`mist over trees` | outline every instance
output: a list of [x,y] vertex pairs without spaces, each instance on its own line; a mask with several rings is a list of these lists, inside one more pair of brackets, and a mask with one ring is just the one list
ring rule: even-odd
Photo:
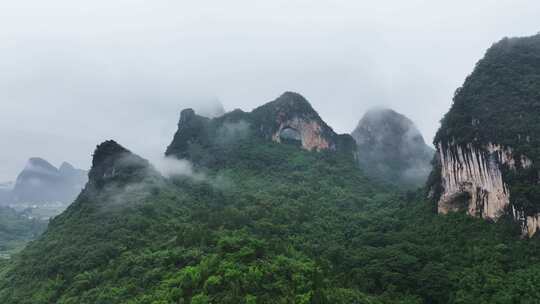
[[209,3],[205,1],[26,0],[0,2],[0,137],[3,143],[0,153],[0,304],[540,304],[540,41],[540,35],[504,39],[492,45],[478,63],[487,46],[501,37],[531,34],[539,24],[540,0],[504,1],[342,1],[240,0]]

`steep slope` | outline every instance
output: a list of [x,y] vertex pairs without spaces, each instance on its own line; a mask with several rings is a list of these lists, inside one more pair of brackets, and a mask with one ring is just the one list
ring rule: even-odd
[[2,259],[9,258],[11,254],[23,248],[26,243],[27,242],[32,240],[39,236],[45,229],[48,222],[37,219],[30,219],[13,209],[6,207],[0,207],[0,260]]
[[370,110],[362,117],[352,135],[358,145],[358,160],[361,167],[369,176],[402,186],[416,188],[424,185],[431,170],[430,163],[435,151],[425,144],[423,137],[412,121],[403,115],[390,109],[378,108]]
[[[329,286],[316,278],[322,274],[314,259],[307,255],[307,251],[321,252],[331,239],[319,225],[338,221],[326,208],[338,204],[349,213],[362,208],[362,200],[376,195],[374,189],[355,169],[352,154],[345,158],[339,153],[327,154],[303,151],[292,145],[279,145],[260,137],[251,137],[235,143],[226,169],[208,172],[206,181],[198,182],[183,178],[165,180],[145,161],[113,142],[102,143],[96,150],[88,184],[77,200],[66,212],[52,220],[47,231],[41,239],[29,245],[15,261],[13,266],[0,281],[0,297],[7,303],[58,303],[137,302],[148,303],[158,301],[196,303],[210,297],[223,303],[257,302],[270,303],[275,299],[310,299],[325,291],[329,297],[343,297],[338,303],[370,299],[359,291],[343,289],[330,294]],[[295,234],[304,235],[314,241],[304,254],[301,250],[302,240],[295,240]],[[324,179],[327,174],[333,176],[331,180]],[[286,274],[291,271],[295,273],[294,278]]]
[[[250,115],[237,111],[215,120],[204,120],[210,131],[196,136],[182,134],[186,129],[181,128],[174,138],[188,138],[187,155],[196,160],[210,160],[209,155],[214,155],[213,161],[198,162],[197,180],[186,177],[162,178],[149,163],[112,141],[99,145],[95,152],[89,181],[80,196],[63,214],[52,220],[46,233],[26,248],[7,265],[0,264],[0,301],[7,304],[76,303],[315,303],[362,304],[403,303],[478,303],[517,302],[521,299],[539,299],[540,244],[532,240],[520,240],[514,225],[494,225],[458,213],[442,218],[432,213],[429,205],[410,192],[404,197],[390,193],[362,175],[350,150],[335,149],[307,150],[298,144],[283,144],[272,140],[272,132],[257,133],[250,125],[232,123]],[[222,135],[207,141],[204,137],[215,131]],[[195,159],[194,146],[205,155],[202,159]],[[263,125],[261,130],[274,130],[271,125]],[[168,150],[173,154],[184,150]]]
[[434,142],[437,148],[438,156],[430,182],[431,195],[438,203],[439,213],[445,213],[455,210],[465,210],[471,215],[496,220],[507,213],[520,223],[525,234],[533,235],[540,226],[539,218],[540,206],[540,189],[538,169],[540,158],[540,124],[538,118],[540,111],[540,35],[523,38],[506,38],[491,47],[461,88],[456,91],[452,107],[442,121]]

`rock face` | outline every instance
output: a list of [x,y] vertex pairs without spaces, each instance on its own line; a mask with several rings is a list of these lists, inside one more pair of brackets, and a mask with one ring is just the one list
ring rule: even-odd
[[88,182],[77,198],[61,216],[71,216],[74,212],[80,216],[81,210],[87,209],[105,213],[116,212],[122,210],[128,206],[133,207],[144,203],[146,199],[159,191],[158,189],[163,186],[165,179],[147,160],[133,153],[113,140],[107,140],[98,145],[93,153],[92,166],[88,174]]
[[272,137],[273,141],[280,143],[285,140],[289,140],[298,141],[304,149],[311,150],[315,150],[319,151],[329,149],[335,149],[335,144],[332,144],[322,136],[322,126],[315,122],[308,122],[298,118],[281,122],[280,121],[280,126],[277,132]]
[[[508,186],[503,179],[503,167],[509,170],[528,169],[532,164],[528,158],[522,155],[517,162],[514,158],[512,148],[505,148],[490,143],[483,147],[477,149],[470,144],[464,147],[457,146],[445,147],[441,144],[437,145],[441,164],[441,175],[444,189],[439,201],[438,208],[439,213],[447,213],[451,211],[458,211],[466,206],[468,214],[484,218],[497,219],[503,214],[510,204],[510,192]],[[464,207],[460,205],[460,197],[466,199]]]
[[[489,143],[480,147],[475,147],[471,144],[464,146],[451,145],[446,147],[440,142],[437,147],[442,187],[438,202],[438,212],[442,214],[465,210],[469,215],[493,220],[496,220],[507,213],[514,217],[522,225],[523,233],[532,236],[540,227],[537,214],[529,216],[512,204],[510,188],[504,177],[510,172],[514,173],[532,168],[532,162],[526,155],[520,155],[516,158],[516,154],[512,148]],[[433,192],[429,195],[433,196]]]
[[464,211],[473,216],[494,220],[498,220],[502,215],[508,215],[520,224],[523,234],[531,237],[540,227],[540,182],[539,178],[540,144],[538,117],[540,113],[540,96],[537,91],[540,86],[540,35],[530,37],[505,39],[491,47],[461,88],[457,90],[452,107],[441,122],[441,126],[434,140],[437,152],[432,172],[428,182],[429,196],[437,202],[438,213],[447,213],[451,211]]
[[[173,155],[178,158],[186,158],[206,166],[211,162],[216,162],[215,158],[219,158],[219,149],[229,144],[235,144],[244,139],[251,138],[257,138],[284,144],[294,144],[311,151],[331,150],[336,151],[351,151],[355,150],[354,140],[348,135],[338,135],[324,122],[305,98],[296,93],[286,92],[275,100],[255,109],[251,112],[245,112],[241,110],[235,110],[218,117],[211,119],[198,115],[191,108],[182,111],[177,131],[172,142],[166,150],[166,155]],[[216,150],[213,156],[211,150]]]
[[159,176],[159,172],[158,174],[148,161],[131,152],[112,140],[108,140],[97,146],[93,156],[92,167],[88,174],[89,178],[88,186],[92,188],[101,189],[106,185],[114,182],[119,185],[130,183],[137,182],[149,176]]
[[208,146],[208,131],[210,119],[202,116],[197,115],[193,109],[186,109],[181,112],[181,116],[178,125],[178,130],[175,134],[172,142],[167,149],[166,154],[169,155],[175,155],[179,158],[185,158],[189,156],[189,149],[191,145],[195,145]]
[[36,204],[38,205],[46,203],[59,202],[68,204],[73,201],[84,186],[87,180],[87,171],[76,169],[71,165],[65,162],[61,165],[60,169],[58,169],[45,160],[40,158],[30,158],[24,169],[18,176],[10,194],[10,204]]
[[261,131],[262,135],[278,143],[289,140],[295,141],[306,150],[314,150],[318,151],[330,149],[335,150],[338,145],[338,136],[320,117],[305,98],[299,94],[291,92],[286,92],[277,99],[254,110],[252,114],[255,118],[257,128]]
[[356,128],[351,134],[358,146],[358,160],[362,169],[370,176],[408,187],[419,187],[424,185],[431,170],[430,163],[435,150],[427,146],[422,135],[413,122],[405,116],[390,109],[378,108],[369,110],[363,117]]

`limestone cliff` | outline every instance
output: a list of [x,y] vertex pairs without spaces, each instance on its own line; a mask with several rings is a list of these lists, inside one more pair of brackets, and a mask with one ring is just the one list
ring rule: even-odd
[[540,181],[539,177],[540,151],[540,143],[538,117],[540,113],[540,34],[532,37],[504,39],[491,47],[461,88],[456,91],[452,107],[441,122],[441,127],[433,141],[438,151],[433,163],[433,169],[428,182],[429,194],[437,203],[438,213],[463,210],[472,216],[495,220],[506,214],[520,224],[523,234],[531,236],[540,228]]
[[208,166],[218,162],[224,149],[231,144],[237,144],[243,140],[254,138],[271,141],[278,143],[296,145],[310,151],[330,150],[335,151],[348,151],[352,152],[355,148],[354,141],[349,135],[338,135],[325,123],[304,97],[296,93],[286,92],[275,100],[257,108],[250,112],[235,110],[218,117],[211,119],[198,115],[191,109],[182,111],[178,129],[173,140],[167,149],[166,155],[173,155],[179,158],[187,158],[202,166]]
[[322,127],[317,122],[304,120],[299,118],[295,118],[293,119],[280,122],[280,126],[276,132],[272,136],[272,140],[279,143],[286,140],[296,140],[300,141],[303,148],[309,150],[316,150],[335,149],[335,144],[326,139],[322,135]]
[[469,214],[485,218],[498,219],[510,204],[510,196],[508,186],[503,180],[503,167],[512,170],[516,170],[516,166],[525,168],[530,166],[530,161],[523,155],[516,164],[511,148],[504,148],[499,145],[489,144],[480,148],[476,148],[469,144],[465,147],[457,146],[444,147],[440,142],[437,148],[441,164],[441,172],[443,188],[438,207],[440,214],[458,210],[461,206],[455,204],[459,202],[459,196],[465,194],[470,202],[466,207]]
[[325,123],[304,97],[299,94],[291,92],[286,92],[275,100],[256,109],[252,113],[256,128],[262,136],[269,138],[278,143],[296,141],[306,150],[315,150],[319,151],[328,149],[333,150],[337,150],[340,140],[337,134]]
[[[506,172],[515,172],[532,168],[532,161],[525,155],[516,155],[512,148],[490,143],[480,147],[474,147],[471,143],[465,146],[453,145],[446,145],[440,142],[437,147],[437,158],[440,163],[440,174],[441,192],[438,196],[438,213],[445,214],[452,211],[466,211],[468,215],[495,220],[507,213],[511,214],[522,226],[523,232],[531,236],[540,227],[537,220],[539,215],[527,216],[511,204],[511,193],[508,184],[505,180]],[[429,195],[434,196],[434,191]]]

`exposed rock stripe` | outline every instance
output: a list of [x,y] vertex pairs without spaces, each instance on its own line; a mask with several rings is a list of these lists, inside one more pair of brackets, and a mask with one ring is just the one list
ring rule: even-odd
[[[447,146],[438,143],[437,148],[441,162],[441,178],[443,189],[438,205],[438,212],[444,214],[466,208],[467,213],[472,216],[496,220],[507,211],[511,209],[513,217],[520,222],[524,234],[531,236],[540,229],[540,215],[530,216],[525,216],[523,212],[518,210],[511,205],[510,191],[502,176],[502,167],[506,166],[512,170],[532,167],[532,161],[522,154],[516,162],[512,148],[490,143],[482,147],[473,147],[472,143],[465,146],[451,144]],[[465,203],[464,207],[460,202]]]

